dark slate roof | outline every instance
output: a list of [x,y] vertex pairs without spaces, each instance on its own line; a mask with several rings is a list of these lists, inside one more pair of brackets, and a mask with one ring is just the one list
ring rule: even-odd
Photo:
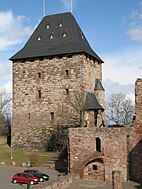
[[95,79],[95,84],[94,91],[99,90],[105,90],[103,86],[101,81],[99,79]]
[[85,102],[85,110],[101,110],[99,109],[103,110],[103,108],[99,103],[94,93],[88,92],[87,91]]
[[[86,53],[99,60],[100,64],[101,63],[103,62],[99,56],[93,51],[84,35],[72,14],[68,12],[66,13],[58,14],[46,16],[43,18],[31,36],[23,48],[13,56],[9,59],[11,60],[15,60],[29,58],[41,57],[48,56],[59,55],[77,53]],[[63,35],[67,35],[64,38]],[[61,27],[58,26],[60,25]]]

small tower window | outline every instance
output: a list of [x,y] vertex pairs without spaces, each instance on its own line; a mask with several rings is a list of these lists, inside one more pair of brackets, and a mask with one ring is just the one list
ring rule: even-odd
[[38,98],[41,98],[41,90],[38,90]]
[[54,121],[54,112],[50,112],[51,120],[52,121]]
[[69,70],[65,70],[65,76],[68,77],[69,75]]
[[96,151],[101,152],[101,140],[98,136],[96,139]]
[[46,26],[47,30],[48,29],[50,28],[50,24],[48,23]]
[[38,72],[38,78],[41,79],[41,72]]
[[63,26],[63,22],[61,21],[58,26],[58,27],[62,27]]
[[50,39],[54,39],[55,38],[53,32],[49,37]]
[[37,39],[39,42],[41,40],[41,36],[38,36]]
[[64,90],[66,90],[66,95],[69,95],[69,89],[68,88]]
[[65,32],[62,34],[62,38],[63,36],[64,38],[67,36],[67,32]]
[[28,112],[28,118],[30,121],[31,116],[30,112],[29,114]]

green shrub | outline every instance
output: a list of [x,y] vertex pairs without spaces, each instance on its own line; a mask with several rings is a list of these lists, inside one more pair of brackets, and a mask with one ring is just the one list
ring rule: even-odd
[[58,141],[58,139],[55,133],[53,133],[50,138],[47,145],[47,151],[51,152],[56,151],[58,151],[59,146]]

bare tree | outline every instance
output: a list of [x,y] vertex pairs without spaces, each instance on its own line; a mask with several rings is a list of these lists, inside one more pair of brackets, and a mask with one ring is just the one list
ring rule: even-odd
[[127,96],[121,93],[117,93],[119,94],[112,94],[109,99],[107,103],[106,104],[106,116],[107,124],[125,125],[129,125],[132,124],[134,115],[135,115],[135,107],[131,99],[126,97]]
[[3,91],[4,92],[0,92],[0,134],[2,135],[6,135],[8,134],[8,130],[10,126],[11,121],[9,120],[11,120],[10,115],[10,107],[11,97]]
[[82,126],[83,124],[83,117],[85,109],[85,92],[83,91],[76,91],[72,94],[68,95],[67,100],[66,98],[66,103],[67,104],[63,105],[62,110],[62,116],[61,116],[65,122],[66,121],[68,123],[78,126]]

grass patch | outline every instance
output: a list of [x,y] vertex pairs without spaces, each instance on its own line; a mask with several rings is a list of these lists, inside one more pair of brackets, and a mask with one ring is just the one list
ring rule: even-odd
[[[8,165],[10,165],[13,163],[11,162],[16,162],[16,166],[21,166],[22,163],[27,163],[25,162],[30,161],[37,165],[40,165],[46,163],[53,158],[58,156],[58,154],[56,151],[55,153],[36,151],[37,152],[30,151],[32,152],[26,151],[25,151],[18,149],[14,149],[10,150],[12,149],[6,144],[0,144],[0,163],[4,162]],[[12,160],[11,158],[12,156]]]

